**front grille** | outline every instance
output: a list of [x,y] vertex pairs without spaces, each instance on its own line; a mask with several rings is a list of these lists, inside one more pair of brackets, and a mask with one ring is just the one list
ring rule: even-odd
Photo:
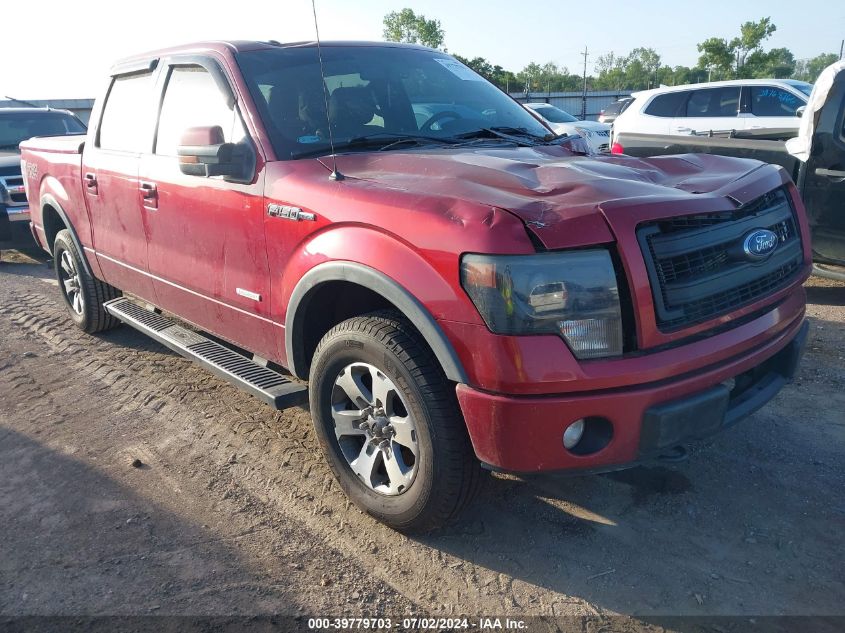
[[0,203],[12,206],[25,204],[27,201],[25,192],[23,188],[24,183],[23,178],[20,174],[20,170],[18,167],[18,173],[14,175],[8,175],[0,176]]
[[[649,273],[658,327],[664,331],[671,331],[706,321],[748,304],[787,285],[801,268],[803,254],[797,222],[786,191],[778,189],[736,210],[725,212],[676,217],[640,225],[637,234]],[[765,261],[751,261],[743,251],[743,239],[755,229],[768,229],[777,235],[777,247]]]

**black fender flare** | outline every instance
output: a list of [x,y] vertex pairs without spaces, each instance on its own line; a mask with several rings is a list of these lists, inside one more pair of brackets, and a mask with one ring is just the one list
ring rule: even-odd
[[[43,215],[45,207],[49,206],[54,209],[70,233],[72,240],[80,255],[82,265],[86,274],[94,277],[92,270],[87,259],[87,255],[75,229],[69,219],[61,204],[50,194],[44,194],[41,198],[40,206],[42,215],[42,226],[43,224]],[[53,252],[53,244],[47,244],[52,255]]]
[[301,376],[300,372],[307,364],[304,349],[294,343],[302,339],[306,312],[311,291],[323,283],[333,281],[347,281],[364,287],[380,295],[399,309],[423,336],[449,379],[461,383],[467,383],[466,373],[452,345],[436,321],[424,306],[409,292],[395,281],[377,270],[358,263],[342,261],[322,263],[309,270],[299,281],[291,294],[285,320],[285,342],[288,368],[294,375]]

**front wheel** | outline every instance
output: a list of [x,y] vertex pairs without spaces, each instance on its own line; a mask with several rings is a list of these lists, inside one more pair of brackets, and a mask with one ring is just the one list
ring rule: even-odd
[[326,334],[317,347],[311,366],[309,391],[312,416],[320,443],[335,476],[345,493],[358,507],[394,529],[411,532],[427,531],[442,525],[455,516],[477,491],[483,473],[473,453],[452,385],[419,333],[397,313],[388,311],[353,318],[339,324]]
[[119,290],[87,273],[82,263],[81,256],[68,230],[64,229],[58,232],[55,238],[53,252],[56,278],[70,318],[79,328],[88,333],[94,333],[110,329],[120,324],[119,320],[109,314],[102,305],[107,301],[121,295]]

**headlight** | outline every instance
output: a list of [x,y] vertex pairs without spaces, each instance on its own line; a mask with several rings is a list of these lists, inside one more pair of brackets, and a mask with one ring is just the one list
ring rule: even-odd
[[466,254],[461,262],[461,282],[487,325],[493,333],[514,335],[537,334],[557,334],[564,338],[577,358],[584,359],[621,355],[623,350],[622,319],[615,273],[609,252],[602,249],[519,256]]

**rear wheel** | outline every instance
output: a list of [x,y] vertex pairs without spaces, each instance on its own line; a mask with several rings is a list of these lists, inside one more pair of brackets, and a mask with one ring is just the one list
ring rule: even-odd
[[332,471],[346,494],[361,509],[390,526],[401,531],[426,531],[442,525],[458,514],[477,491],[483,473],[473,453],[452,385],[419,334],[397,313],[390,311],[352,318],[339,324],[324,336],[314,355],[310,375],[310,393],[311,411],[317,434]]
[[91,334],[116,327],[120,322],[104,310],[103,303],[120,296],[120,291],[88,274],[82,264],[81,256],[72,239],[69,231],[65,228],[56,235],[53,252],[55,269],[58,285],[70,317],[79,328]]

